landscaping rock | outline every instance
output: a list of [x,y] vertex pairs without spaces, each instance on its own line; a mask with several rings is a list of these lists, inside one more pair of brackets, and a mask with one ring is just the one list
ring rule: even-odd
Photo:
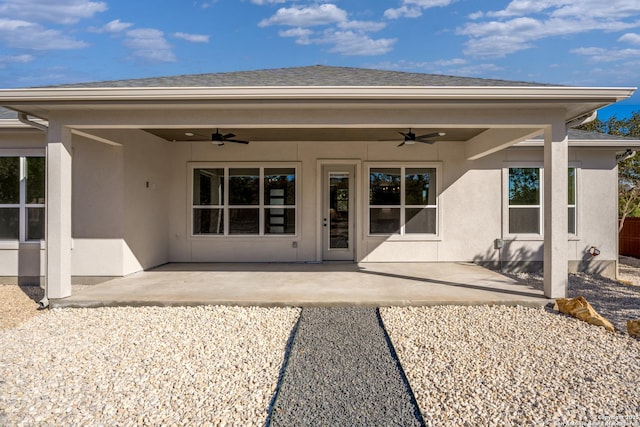
[[556,304],[557,310],[564,314],[568,314],[581,320],[596,326],[601,326],[614,333],[615,329],[609,321],[596,312],[586,299],[582,296],[574,298],[561,298],[556,300]]
[[635,319],[637,320],[628,320],[626,325],[628,334],[637,338],[640,338],[640,319]]

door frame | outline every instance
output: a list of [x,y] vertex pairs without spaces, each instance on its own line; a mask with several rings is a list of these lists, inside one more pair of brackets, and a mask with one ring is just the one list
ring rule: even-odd
[[354,208],[353,221],[354,219],[353,230],[354,234],[353,239],[353,262],[358,262],[360,258],[362,241],[362,204],[360,199],[361,191],[361,184],[362,162],[358,159],[318,159],[316,165],[316,207],[315,211],[316,225],[316,262],[323,262],[323,243],[324,233],[323,228],[324,190],[324,166],[354,166],[353,187],[354,191],[352,197]]

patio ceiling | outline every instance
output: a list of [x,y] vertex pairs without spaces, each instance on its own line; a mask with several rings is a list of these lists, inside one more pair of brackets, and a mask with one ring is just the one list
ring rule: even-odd
[[[402,142],[403,137],[399,132],[407,132],[410,127],[398,128],[341,128],[323,127],[316,128],[220,128],[220,133],[234,133],[237,138],[254,142],[310,141],[356,141],[369,142],[382,141],[391,142],[395,141]],[[211,134],[216,132],[217,127],[205,128],[198,128],[190,129],[142,129],[167,141],[183,142],[204,141],[211,141]],[[426,128],[411,128],[416,135],[430,134],[436,132],[445,132],[445,136],[433,139],[437,141],[467,141],[487,130],[489,128]]]

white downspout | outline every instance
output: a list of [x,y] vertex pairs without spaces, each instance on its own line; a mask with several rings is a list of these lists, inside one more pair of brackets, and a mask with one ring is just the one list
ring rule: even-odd
[[[26,125],[45,132],[45,136],[50,128],[47,125],[31,120],[26,113],[18,112],[18,120],[22,123]],[[45,281],[44,296],[38,303],[39,305],[38,309],[41,310],[46,308],[49,306],[48,293],[48,281],[45,276]],[[49,259],[48,258],[47,251],[45,251],[45,267]]]
[[594,110],[593,112],[587,115],[581,116],[575,119],[569,120],[571,121],[566,122],[567,129],[583,125],[589,123],[593,121],[597,118],[597,110]]
[[46,133],[47,132],[49,128],[45,125],[41,123],[36,122],[30,119],[29,119],[27,114],[22,112],[18,112],[18,120],[22,123],[40,130]]

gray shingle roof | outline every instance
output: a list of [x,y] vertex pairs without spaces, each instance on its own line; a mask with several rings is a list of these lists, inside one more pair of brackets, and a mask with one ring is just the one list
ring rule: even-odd
[[268,69],[262,70],[186,75],[150,78],[83,83],[55,86],[64,88],[121,87],[206,87],[259,86],[513,86],[553,86],[538,83],[463,77],[379,70],[371,69],[317,65],[303,67]]
[[17,119],[17,114],[15,111],[0,107],[0,119]]

